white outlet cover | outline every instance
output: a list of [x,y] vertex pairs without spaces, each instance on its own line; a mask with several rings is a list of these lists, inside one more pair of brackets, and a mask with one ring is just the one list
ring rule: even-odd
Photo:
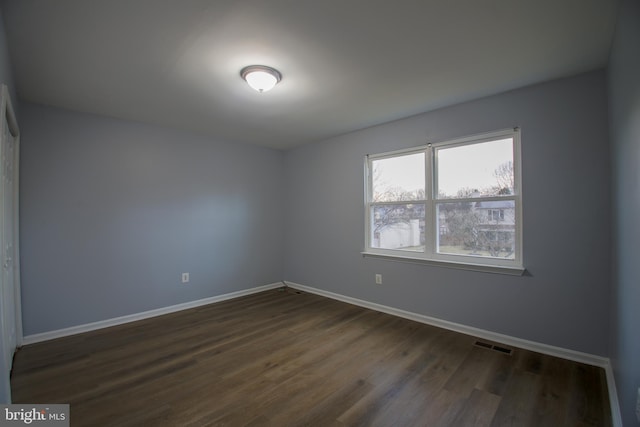
[[188,283],[189,281],[189,273],[182,273],[182,283]]

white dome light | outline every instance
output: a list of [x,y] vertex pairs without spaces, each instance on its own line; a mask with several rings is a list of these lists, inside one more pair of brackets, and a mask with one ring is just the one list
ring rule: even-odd
[[282,78],[281,74],[276,70],[270,67],[258,65],[251,65],[253,66],[248,66],[242,69],[240,73],[243,79],[255,90],[262,93],[271,90]]

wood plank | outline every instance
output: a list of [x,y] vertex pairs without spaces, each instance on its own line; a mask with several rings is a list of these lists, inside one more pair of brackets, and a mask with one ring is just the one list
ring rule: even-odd
[[481,427],[490,426],[501,400],[501,397],[475,388],[470,394],[463,407],[451,424],[455,426],[476,427]]

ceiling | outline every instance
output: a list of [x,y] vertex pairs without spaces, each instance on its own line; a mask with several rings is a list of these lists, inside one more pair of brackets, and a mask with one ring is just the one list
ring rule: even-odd
[[[284,149],[456,103],[539,82],[604,67],[608,59],[617,13],[617,0],[178,0],[7,0],[2,7],[18,96],[25,101],[185,129],[227,140]],[[239,75],[240,69],[253,63],[277,67],[284,79],[270,92],[261,94],[250,89]]]

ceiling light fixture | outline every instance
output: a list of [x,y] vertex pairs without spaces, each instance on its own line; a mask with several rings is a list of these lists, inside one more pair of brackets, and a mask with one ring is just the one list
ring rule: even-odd
[[267,66],[257,65],[252,65],[243,68],[240,73],[241,77],[247,82],[249,86],[259,92],[266,92],[272,89],[277,83],[281,81],[282,77],[281,73],[275,69]]

